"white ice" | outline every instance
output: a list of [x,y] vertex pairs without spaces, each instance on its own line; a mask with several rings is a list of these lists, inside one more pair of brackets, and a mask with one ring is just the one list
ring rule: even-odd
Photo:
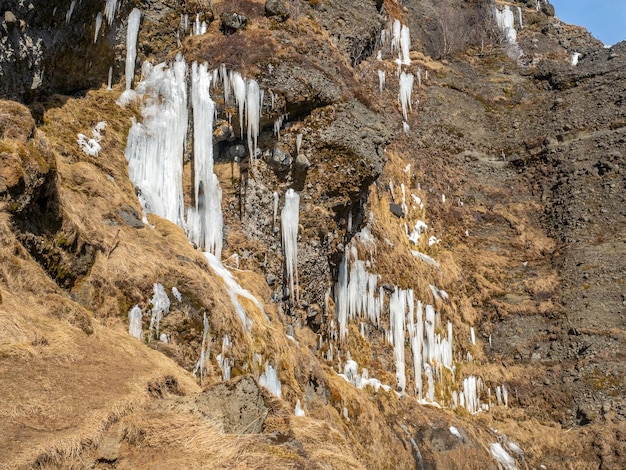
[[137,54],[136,50],[138,34],[141,18],[141,12],[135,7],[130,14],[128,19],[127,34],[127,50],[125,66],[126,86],[126,90],[131,89],[134,76],[135,62]]
[[270,365],[268,361],[266,361],[265,366],[265,371],[259,378],[259,385],[260,385],[266,388],[276,397],[281,398],[282,396],[282,385],[279,379],[277,372],[277,368]]
[[500,443],[491,443],[490,446],[491,453],[494,458],[498,463],[499,468],[503,470],[517,470],[518,468],[513,457],[509,454],[505,450]]
[[285,204],[281,213],[281,217],[282,237],[285,261],[285,267],[290,288],[290,298],[297,300],[299,296],[297,291],[298,281],[297,256],[298,258],[297,244],[299,217],[299,207],[300,197],[293,189],[289,189],[285,195]]

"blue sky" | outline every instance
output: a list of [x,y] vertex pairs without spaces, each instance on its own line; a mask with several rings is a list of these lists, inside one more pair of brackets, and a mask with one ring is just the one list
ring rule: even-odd
[[567,23],[583,26],[597,38],[607,45],[612,45],[622,40],[626,40],[626,0],[551,0],[550,2],[555,8],[557,17]]

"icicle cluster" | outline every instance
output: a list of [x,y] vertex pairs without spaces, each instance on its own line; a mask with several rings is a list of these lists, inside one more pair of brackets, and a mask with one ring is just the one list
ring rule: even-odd
[[154,66],[144,66],[144,81],[137,86],[138,91],[147,97],[142,108],[143,123],[134,122],[129,132],[126,153],[130,178],[140,192],[139,197],[145,212],[151,212],[184,228],[184,212],[182,186],[182,160],[187,130],[188,115],[187,110],[186,64],[180,57],[169,69],[165,63]]
[[105,14],[109,27],[112,23],[117,9],[118,0],[106,0],[105,10]]
[[299,196],[293,189],[289,189],[285,195],[285,204],[281,213],[281,217],[282,237],[285,261],[285,269],[290,289],[289,296],[293,299],[298,299],[298,294],[296,290],[298,283],[297,256],[297,242],[299,218]]
[[377,288],[378,276],[367,272],[365,261],[358,259],[357,249],[354,247],[347,249],[339,268],[338,282],[335,287],[335,308],[337,320],[339,327],[339,335],[341,342],[346,338],[348,321],[360,318],[366,319],[373,325],[380,328],[380,317],[384,301],[384,291],[382,287]]
[[401,106],[403,118],[406,123],[407,120],[407,110],[412,111],[411,97],[412,93],[414,78],[413,74],[409,73],[402,72],[400,76],[399,83],[399,94],[398,99]]
[[410,65],[411,62],[410,57],[410,49],[411,45],[410,40],[410,31],[408,27],[404,25],[397,19],[392,23],[391,38],[391,52],[398,51],[398,57],[395,61],[400,65]]
[[373,387],[376,392],[381,388],[386,391],[391,391],[391,386],[380,383],[380,380],[373,378],[369,378],[369,374],[367,369],[363,367],[361,375],[358,372],[358,363],[352,359],[349,352],[348,353],[347,360],[345,365],[343,374],[338,374],[339,376],[359,389],[364,389],[367,385]]
[[101,12],[98,12],[96,16],[95,23],[94,43],[94,45],[97,41],[99,32],[101,28],[103,19],[102,14]]
[[66,23],[69,24],[74,10],[77,2],[76,0],[72,0],[70,4],[70,6],[66,14]]

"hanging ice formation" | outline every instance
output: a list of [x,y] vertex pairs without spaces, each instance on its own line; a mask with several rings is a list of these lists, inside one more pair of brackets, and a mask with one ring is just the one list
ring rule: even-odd
[[141,17],[141,12],[135,7],[130,14],[128,19],[127,34],[127,53],[125,66],[126,86],[126,90],[131,90],[133,81],[136,55],[137,40]]
[[206,33],[207,29],[207,25],[206,21],[200,21],[200,15],[198,14],[197,13],[194,24],[193,33],[195,35],[201,35]]
[[188,210],[187,217],[187,230],[188,238],[199,247],[214,254],[218,259],[221,257],[223,220],[221,208],[221,189],[216,176],[213,172],[213,145],[212,134],[215,105],[209,94],[209,88],[211,84],[211,77],[206,64],[192,63],[191,92],[193,113],[194,185],[194,195],[195,207]]
[[282,237],[285,261],[285,269],[290,289],[289,295],[291,299],[298,299],[297,287],[298,283],[297,256],[297,242],[299,218],[299,196],[293,189],[289,189],[285,195],[285,204],[281,213],[281,217]]
[[[408,27],[404,25],[397,19],[395,19],[392,24],[391,29],[391,52],[398,51],[398,57],[395,62],[400,66],[403,65],[410,65],[410,31]],[[382,35],[383,43],[388,33]]]
[[518,16],[519,25],[520,29],[522,29],[524,28],[523,23],[522,10],[520,6],[517,6],[517,10]]
[[572,66],[576,66],[578,64],[579,58],[581,55],[580,53],[576,52],[574,52],[571,58],[571,64]]
[[139,191],[139,199],[145,212],[153,213],[183,227],[185,227],[182,185],[182,160],[188,120],[187,110],[186,65],[183,59],[179,57],[169,69],[165,63],[144,67],[144,80],[138,84],[137,91],[146,96],[142,109],[143,123],[134,122],[129,132],[126,153],[130,178]]
[[378,328],[380,327],[380,317],[384,300],[384,291],[382,287],[377,288],[378,275],[368,273],[365,267],[365,261],[358,259],[358,253],[356,247],[352,246],[346,250],[339,268],[338,282],[335,286],[335,310],[337,321],[339,325],[339,337],[342,342],[346,338],[348,331],[347,327],[348,321],[362,318]]
[[94,45],[97,41],[99,32],[101,28],[103,19],[102,14],[100,11],[96,16],[95,23],[94,43]]
[[413,74],[409,73],[402,72],[399,82],[400,84],[399,95],[398,99],[401,106],[404,121],[407,121],[407,108],[412,111],[411,97],[414,78]]
[[112,24],[115,14],[117,7],[118,0],[106,0],[105,11],[105,15],[109,26]]

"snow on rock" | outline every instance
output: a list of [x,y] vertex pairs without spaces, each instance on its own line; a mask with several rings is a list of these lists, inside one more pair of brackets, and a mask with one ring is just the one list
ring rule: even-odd
[[578,63],[581,54],[577,52],[574,52],[571,58],[571,64],[572,66],[576,66]]
[[136,8],[131,11],[128,19],[127,36],[127,52],[125,65],[126,87],[127,90],[132,88],[132,84],[134,75],[135,63],[137,53],[136,48],[139,29],[141,18],[141,12]]
[[415,245],[417,245],[420,239],[422,233],[426,231],[428,227],[426,223],[421,220],[418,220],[415,225],[412,232],[409,234],[407,234],[409,241]]
[[[380,317],[384,301],[384,292],[382,287],[377,287],[379,276],[367,272],[365,261],[358,259],[358,253],[355,246],[346,250],[339,268],[338,282],[335,286],[335,313],[339,326],[340,340],[344,340],[347,335],[347,322],[359,318],[364,318],[374,325],[380,328]],[[371,236],[366,233],[361,235],[357,234],[358,238]]]
[[95,23],[94,44],[97,42],[98,36],[99,33],[101,28],[103,19],[102,14],[101,12],[98,12],[96,16]]
[[142,311],[139,305],[135,305],[129,312],[129,335],[138,339],[142,340]]
[[176,288],[178,287],[172,287],[172,292],[173,296],[177,299],[178,302],[182,302],[182,295],[178,289]]
[[84,134],[80,133],[77,136],[77,142],[82,151],[87,155],[92,156],[97,156],[102,148],[100,144],[102,137],[101,132],[105,129],[107,124],[105,121],[100,121],[92,130],[92,138],[88,138]]
[[285,204],[282,210],[281,215],[282,237],[287,278],[290,288],[289,295],[291,299],[298,299],[298,294],[296,290],[298,286],[297,253],[297,242],[299,218],[299,204],[300,200],[299,196],[293,189],[289,189],[285,195]]
[[265,366],[265,371],[259,378],[259,385],[260,385],[266,388],[276,397],[281,398],[282,396],[282,385],[278,377],[277,368],[270,365],[268,361],[266,361]]
[[509,455],[499,442],[490,444],[490,448],[492,455],[497,462],[500,469],[505,470],[517,470],[518,468],[513,457],[510,454]]

